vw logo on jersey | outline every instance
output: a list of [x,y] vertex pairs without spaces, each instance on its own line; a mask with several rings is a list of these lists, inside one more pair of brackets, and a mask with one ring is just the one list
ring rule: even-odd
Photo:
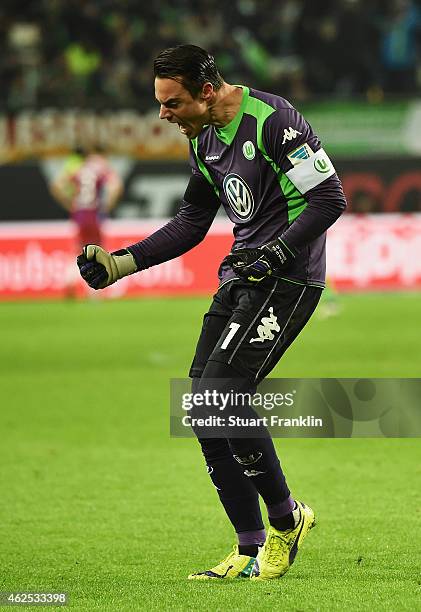
[[231,208],[236,216],[243,220],[247,220],[252,216],[254,208],[254,199],[251,190],[245,181],[238,174],[231,173],[225,177],[223,184],[224,193]]

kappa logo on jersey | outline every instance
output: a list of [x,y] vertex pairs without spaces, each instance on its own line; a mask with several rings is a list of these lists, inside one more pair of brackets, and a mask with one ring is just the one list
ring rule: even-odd
[[205,157],[205,161],[216,161],[220,159],[220,155],[208,155]]
[[261,322],[257,329],[258,337],[251,339],[249,343],[258,342],[263,342],[266,340],[273,340],[275,336],[273,332],[280,332],[280,327],[277,321],[277,317],[273,313],[273,307],[270,307],[269,310],[270,316],[266,317],[262,317]]
[[231,208],[235,215],[242,220],[246,220],[250,218],[253,213],[254,207],[254,200],[252,192],[246,182],[238,174],[231,173],[225,177],[223,184],[224,193]]
[[282,144],[285,144],[286,141],[288,141],[292,140],[298,136],[296,135],[301,135],[302,133],[296,130],[290,126],[287,130],[287,128],[284,129],[284,135],[283,139]]
[[305,143],[292,151],[287,157],[291,162],[295,166],[299,164],[306,159],[315,154],[314,153],[308,144],[309,143]]

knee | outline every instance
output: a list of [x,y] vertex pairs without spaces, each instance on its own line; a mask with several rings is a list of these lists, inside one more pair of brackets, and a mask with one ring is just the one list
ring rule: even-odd
[[254,394],[256,390],[256,385],[252,380],[239,372],[229,364],[215,361],[208,361],[204,370],[200,378],[192,379],[196,381],[192,387],[193,392],[203,393],[207,391],[214,391],[221,393],[230,391],[243,392]]
[[200,443],[203,455],[208,466],[213,464],[216,462],[224,460],[228,457],[232,458],[232,454],[229,446],[225,438],[198,438],[199,443]]

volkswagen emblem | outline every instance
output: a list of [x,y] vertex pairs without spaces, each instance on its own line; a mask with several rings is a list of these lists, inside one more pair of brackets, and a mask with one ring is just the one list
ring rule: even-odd
[[223,184],[224,193],[231,208],[235,215],[242,220],[247,220],[252,216],[254,208],[254,200],[251,190],[245,181],[238,174],[231,173],[225,177]]

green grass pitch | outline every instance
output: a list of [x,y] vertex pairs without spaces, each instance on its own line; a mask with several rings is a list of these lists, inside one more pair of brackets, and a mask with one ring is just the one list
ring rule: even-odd
[[[169,439],[169,378],[186,376],[208,298],[61,303],[0,304],[0,432],[0,591],[67,591],[73,610],[304,610],[420,610],[420,441],[414,439],[276,440],[292,493],[315,508],[319,523],[306,540],[291,571],[280,581],[254,584],[249,581],[191,583],[185,579],[191,571],[205,569],[225,556],[236,540],[208,480],[196,440]],[[339,317],[326,320],[313,319],[273,373],[278,376],[420,377],[419,323],[421,308],[420,294],[341,296],[342,311]]]

